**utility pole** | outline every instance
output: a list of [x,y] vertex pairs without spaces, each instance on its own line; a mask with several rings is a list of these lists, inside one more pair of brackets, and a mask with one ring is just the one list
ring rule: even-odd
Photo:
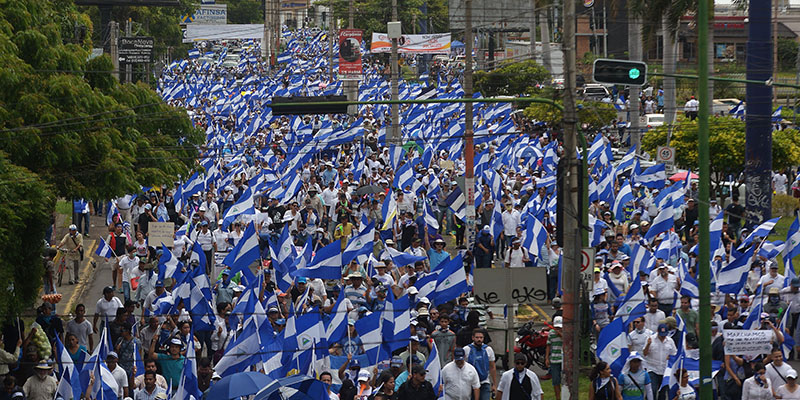
[[[348,28],[353,30],[354,26],[354,10],[355,12],[354,4],[354,0],[349,0],[348,3]],[[396,3],[397,2],[393,3],[393,20],[396,20]]]
[[580,330],[580,278],[582,237],[580,230],[582,212],[579,208],[580,185],[578,168],[581,164],[576,155],[578,122],[576,106],[576,49],[575,45],[576,29],[576,13],[574,1],[563,1],[563,38],[562,43],[565,89],[563,93],[563,151],[562,160],[568,169],[562,177],[567,192],[562,197],[565,203],[562,208],[565,213],[564,220],[564,242],[562,268],[562,284],[564,296],[563,323],[564,359],[563,370],[566,374],[562,388],[562,399],[580,399],[578,381],[579,376]]
[[[125,82],[128,83],[132,82],[132,64],[126,62],[125,67]],[[132,26],[132,21],[130,17],[126,22],[126,37],[130,37],[132,33],[131,34]]]
[[336,42],[336,37],[335,19],[333,13],[333,7],[330,7],[328,14],[328,27],[329,31],[328,38],[328,73],[331,85],[334,79],[333,66],[333,48]]
[[[778,0],[773,0],[774,8],[773,16],[772,20],[773,36],[773,81],[778,83],[778,74],[779,70],[778,57],[778,26],[779,4]],[[778,89],[776,88],[773,92],[773,103],[777,102]]]
[[270,0],[264,0],[264,26],[263,37],[261,45],[261,53],[262,61],[266,61],[269,66],[269,57],[271,53],[270,49],[271,47],[271,20],[270,20],[272,1]]
[[[390,64],[391,62],[391,99],[395,101],[399,100],[398,83],[399,76],[398,55],[398,43],[399,35],[396,36],[390,35],[392,43]],[[399,104],[393,103],[391,106],[391,116],[392,120],[391,129],[387,138],[387,144],[394,144],[395,142],[400,140],[399,119]],[[401,25],[398,21],[397,0],[392,0],[392,22]]]
[[530,59],[535,61],[536,57],[536,0],[531,0],[531,10],[530,33]]
[[119,62],[118,39],[118,24],[112,20],[109,24],[110,49],[110,53],[112,61],[113,69],[115,73],[111,75],[115,77],[119,80],[120,76]]
[[[350,78],[349,80],[344,81],[346,92],[347,97],[349,101],[354,101],[358,100],[358,89],[359,81],[354,78]],[[354,15],[355,11],[354,0],[349,0],[348,5],[348,28],[353,30],[354,26]],[[358,105],[349,105],[348,108],[348,115],[355,117],[358,112]],[[394,126],[394,120],[393,123]]]
[[[710,289],[711,272],[710,267],[710,243],[709,208],[704,205],[709,202],[710,170],[709,141],[709,111],[711,100],[708,90],[699,90],[698,131],[699,191],[699,221],[698,279],[699,295],[699,340],[700,362],[699,366],[700,378],[700,399],[712,399],[713,395],[712,380],[712,368],[711,327],[709,321],[711,320]],[[698,65],[698,88],[708,88],[709,78],[709,54],[705,51],[708,47],[709,25],[709,1],[700,0],[698,4],[697,22],[698,34]]]
[[[641,155],[641,148],[640,143],[641,135],[640,118],[639,114],[640,108],[640,86],[629,86],[629,99],[630,131],[629,133],[631,146],[636,146],[636,153]],[[636,16],[633,10],[629,6],[628,11],[628,39],[630,60],[642,61],[642,50],[641,33],[640,18]]]
[[[473,134],[473,110],[472,103],[465,103],[465,144],[464,148],[465,162],[465,175],[464,194],[466,198],[465,226],[465,233],[466,243],[473,243],[475,239],[475,220],[476,216],[475,203],[474,153]],[[465,98],[472,98],[473,92],[472,72],[473,62],[472,56],[473,50],[472,11],[472,0],[465,0],[465,30],[464,34],[465,54],[464,84],[463,86]]]
[[281,17],[280,0],[271,0],[273,3],[272,9],[273,7],[273,44],[271,50],[271,64],[276,66],[277,62],[277,54],[280,49],[281,35]]
[[542,66],[551,74],[553,74],[553,70],[551,60],[551,46],[550,48],[551,39],[549,25],[549,15],[550,7],[548,7],[543,10],[539,20],[542,48]]

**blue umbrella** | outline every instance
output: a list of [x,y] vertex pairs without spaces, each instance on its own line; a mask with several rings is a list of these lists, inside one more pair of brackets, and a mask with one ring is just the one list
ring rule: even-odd
[[328,400],[329,398],[325,384],[309,376],[299,374],[276,380],[256,394],[253,400]]
[[247,396],[258,392],[276,381],[263,373],[255,372],[241,372],[223,378],[213,385],[205,394],[205,399],[237,399],[242,396]]

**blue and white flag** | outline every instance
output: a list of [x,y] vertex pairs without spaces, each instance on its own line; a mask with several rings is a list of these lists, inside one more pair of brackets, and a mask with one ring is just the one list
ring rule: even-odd
[[223,226],[226,230],[230,224],[238,217],[244,215],[251,215],[255,214],[252,188],[248,187],[241,196],[237,202],[226,211],[223,220]]
[[456,299],[462,294],[467,291],[467,278],[464,266],[462,254],[458,254],[455,258],[442,262],[447,264],[440,268],[435,291],[431,300],[435,306]]
[[233,341],[227,347],[223,355],[215,366],[214,371],[223,377],[235,374],[244,371],[248,368],[253,365],[255,360],[260,358],[261,342],[257,330],[256,324],[249,322]]
[[356,330],[359,334],[364,348],[364,353],[369,361],[367,365],[361,365],[364,368],[375,365],[383,359],[387,359],[389,355],[381,351],[383,339],[382,330],[382,313],[374,312],[363,317],[356,321],[355,326]]
[[766,221],[762,223],[757,227],[745,238],[737,249],[740,251],[744,249],[747,245],[751,244],[756,237],[766,238],[775,226],[778,221],[781,218],[779,217]]
[[615,168],[616,174],[621,174],[634,167],[634,160],[636,157],[636,147],[634,144],[629,150],[621,160]]
[[355,236],[349,240],[347,246],[342,254],[342,264],[347,265],[354,259],[360,255],[368,254],[373,252],[375,236],[375,221],[371,222]]
[[650,229],[646,232],[644,239],[649,242],[652,242],[655,237],[664,232],[667,232],[674,227],[674,212],[672,204],[670,203],[665,208],[661,209],[651,225]]
[[779,106],[772,114],[772,122],[775,123],[780,122],[782,119],[782,106]]
[[317,251],[308,268],[298,268],[295,272],[295,276],[300,277],[327,279],[341,279],[342,275],[342,263],[341,240],[337,240]]
[[99,359],[95,362],[94,375],[95,377],[93,386],[91,390],[91,394],[93,399],[114,400],[118,400],[117,394],[119,390],[117,382],[110,370],[108,368],[104,360]]
[[425,379],[433,385],[433,390],[437,397],[440,398],[441,390],[441,363],[438,354],[438,350],[434,341],[431,341],[431,349],[424,367],[427,373]]
[[665,187],[667,177],[666,175],[665,164],[656,164],[636,176],[635,183],[639,183],[642,185],[651,189],[661,189]]
[[[784,312],[784,313],[778,326],[778,328],[784,336],[784,340],[781,344],[781,349],[784,359],[788,360],[791,353],[794,348],[795,344],[794,338],[790,335],[789,326],[790,325],[789,318],[790,312]],[[791,309],[791,301],[787,308],[787,310]]]
[[641,284],[641,280],[638,276],[634,276],[632,284],[617,310],[615,316],[615,320],[620,319],[625,328],[633,320],[645,314],[646,310],[646,295]]
[[717,288],[720,292],[730,294],[739,294],[743,287],[747,278],[747,274],[750,270],[755,249],[752,245],[749,249],[734,260],[720,271],[717,277]]
[[[177,281],[182,275],[180,272],[183,267],[183,265],[173,253],[162,243],[162,254],[159,260],[158,269],[159,267],[158,275],[159,273],[158,279],[163,281],[166,278],[176,278]],[[176,275],[181,275],[177,277]]]
[[522,245],[526,250],[527,248],[529,254],[534,257],[538,257],[541,249],[546,243],[548,236],[548,231],[538,219],[530,215],[526,223],[527,227],[523,236]]
[[613,209],[614,218],[619,222],[623,222],[627,220],[625,212],[625,208],[629,203],[634,201],[634,197],[633,195],[631,186],[627,180],[625,180],[622,185],[618,193],[615,198]]
[[331,311],[331,318],[328,322],[325,328],[325,336],[330,343],[337,343],[347,334],[348,313],[347,302],[345,301],[344,291],[341,290],[338,298]]
[[252,221],[247,226],[241,238],[238,243],[233,249],[225,258],[222,263],[230,268],[230,275],[232,276],[241,271],[247,271],[252,277],[252,273],[249,269],[249,266],[260,258],[259,239]]
[[418,261],[422,261],[427,260],[427,256],[416,256],[408,253],[402,252],[390,247],[386,247],[385,250],[389,255],[392,260],[393,264],[397,267],[401,267],[412,264],[416,263]]
[[619,334],[626,331],[622,319],[616,317],[611,323],[602,329],[598,337],[596,355],[603,361],[609,364],[612,371],[612,375],[619,376],[629,354],[627,335]]
[[724,213],[720,212],[717,216],[710,224],[709,231],[709,240],[711,256],[711,260],[713,260],[715,254],[721,247],[721,239],[723,224]]
[[116,257],[113,250],[104,239],[100,238],[100,242],[96,251],[95,252],[98,256],[103,257],[108,259],[109,258]]
[[58,359],[60,379],[57,389],[57,395],[65,399],[80,399],[82,394],[80,378],[80,372],[74,363],[69,353],[63,345],[58,335],[56,335],[55,348]]

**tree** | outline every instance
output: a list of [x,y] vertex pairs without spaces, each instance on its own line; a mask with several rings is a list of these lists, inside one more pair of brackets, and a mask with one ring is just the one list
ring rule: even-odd
[[261,0],[225,0],[218,3],[222,3],[227,4],[227,16],[229,24],[264,24],[264,7]]
[[22,311],[30,310],[31,306],[36,300],[42,283],[43,270],[42,253],[42,242],[55,202],[55,196],[51,187],[30,171],[9,162],[4,153],[0,152],[0,202],[9,206],[0,208],[0,220],[4,221],[0,228],[0,251],[3,255],[0,259],[0,284],[6,295],[0,297],[0,320],[6,320]]
[[[598,129],[609,124],[617,116],[616,109],[610,104],[600,102],[588,101],[577,101],[578,115],[578,120],[580,124],[588,124],[588,128],[594,129]],[[533,120],[546,122],[551,126],[557,126],[561,124],[563,117],[562,112],[552,105],[540,103],[534,103],[524,109],[524,115]],[[556,104],[562,104],[561,100],[557,100]]]
[[[354,27],[363,30],[365,38],[371,38],[372,32],[387,32],[387,22],[391,21],[392,11],[391,0],[353,0],[355,10]],[[412,21],[421,15],[419,8],[424,4],[423,0],[406,0],[402,1],[398,1],[398,20],[402,22],[402,32],[407,33],[413,32]],[[314,3],[322,6],[333,7],[333,16],[341,21],[340,27],[347,27],[349,1],[345,0],[325,0]]]
[[[716,191],[729,174],[736,176],[743,170],[743,164],[745,144],[745,123],[738,119],[727,117],[711,117],[709,121],[710,130],[709,137],[711,179]],[[697,143],[698,127],[696,121],[683,120],[673,127],[670,145],[676,148],[675,163],[677,167],[698,171],[698,145]],[[773,131],[773,170],[792,167],[800,155],[800,139],[796,130]],[[668,129],[665,125],[649,131],[643,136],[642,145],[643,150],[655,155],[656,147],[666,145]]]
[[781,70],[793,70],[795,67],[797,62],[798,44],[796,41],[784,38],[778,38],[778,63]]
[[[32,306],[41,284],[42,266],[40,257],[45,229],[49,223],[56,197],[104,199],[139,191],[141,186],[171,184],[180,175],[186,176],[194,166],[197,151],[195,146],[202,143],[203,134],[195,129],[184,111],[165,104],[159,95],[143,84],[119,84],[112,76],[111,60],[106,56],[87,61],[91,43],[91,23],[87,14],[79,13],[71,1],[7,0],[0,3],[0,201],[10,206],[0,211],[0,286],[14,293],[0,300],[0,321]],[[87,26],[86,39],[75,32],[78,26]]]
[[520,95],[526,93],[532,93],[532,87],[538,84],[545,84],[550,82],[550,73],[543,67],[533,60],[528,60],[520,62],[508,62],[501,64],[499,68],[489,72],[485,71],[476,71],[474,74],[474,88],[485,96],[490,97],[500,95]]

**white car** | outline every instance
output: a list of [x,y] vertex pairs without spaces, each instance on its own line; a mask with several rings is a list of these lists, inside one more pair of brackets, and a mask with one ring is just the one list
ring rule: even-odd
[[663,126],[665,119],[664,114],[646,114],[642,119],[642,123],[646,129],[651,129],[656,127]]

